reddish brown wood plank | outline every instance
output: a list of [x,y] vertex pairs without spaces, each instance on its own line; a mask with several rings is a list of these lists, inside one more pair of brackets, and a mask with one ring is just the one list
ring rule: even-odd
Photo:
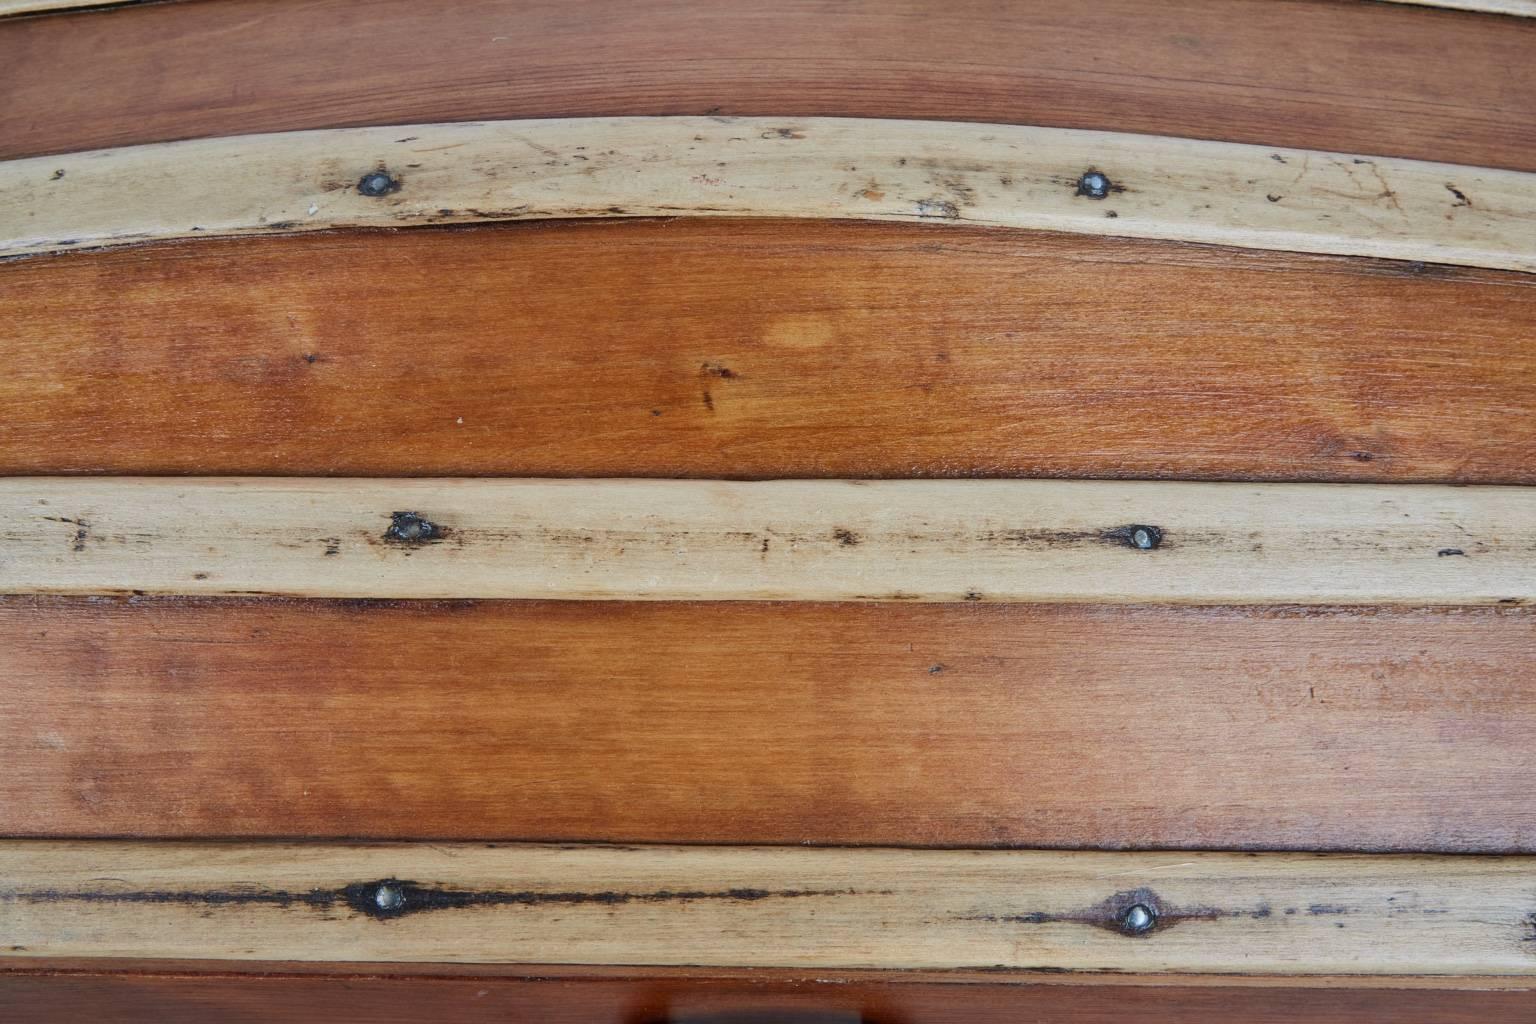
[[810,0],[766,6],[741,0],[726,3],[398,0],[357,5],[349,0],[212,0],[13,21],[0,27],[0,78],[8,102],[0,110],[0,155],[10,157],[188,137],[318,127],[547,116],[704,113],[935,118],[1109,129],[1536,170],[1536,61],[1536,25],[1525,20],[1403,6],[1324,0],[1103,0],[1088,13],[1070,5],[963,0],[938,6],[918,0],[871,0],[830,6]]
[[1531,741],[1536,732],[1536,616],[1531,609],[1351,611],[937,605],[436,603],[7,599],[0,606],[0,833],[9,836],[275,836],[1104,847],[1517,851],[1536,850]]
[[1377,1024],[1411,1019],[1418,1024],[1497,1024],[1528,1021],[1536,996],[1514,983],[1487,987],[1397,979],[1393,987],[1360,987],[1361,979],[1272,984],[1194,979],[1041,977],[1031,981],[945,981],[919,975],[821,972],[814,978],[783,970],[707,973],[691,970],[426,968],[380,975],[333,966],[271,965],[256,973],[200,970],[189,964],[145,970],[0,971],[0,1005],[27,1024],[109,1019],[120,1024],[171,1024],[209,1021],[401,1024],[445,1020],[471,1024],[527,1020],[564,1024],[792,1024],[943,1024],[1010,1024],[1022,1020],[1060,1020],[1083,1024],[1122,1024],[1130,1016],[1141,1024]]
[[10,356],[1,383],[0,473],[121,473],[775,477],[1043,476],[1536,483],[1536,277],[1152,242],[953,227],[787,222],[639,222],[526,225],[193,242],[0,264],[0,331]]

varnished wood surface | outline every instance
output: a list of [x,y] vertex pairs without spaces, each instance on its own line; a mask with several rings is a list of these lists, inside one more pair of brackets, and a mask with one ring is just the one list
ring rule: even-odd
[[[105,10],[142,3],[169,2],[174,0],[0,0],[0,17],[29,14],[60,12],[78,9]],[[1394,2],[1474,12],[1523,16],[1536,16],[1536,0],[1383,0],[1383,2]]]
[[984,121],[1140,132],[1535,170],[1536,23],[1400,5],[1316,0],[1179,0],[1167,3],[1105,0],[1089,16],[1071,6],[967,0],[938,7],[915,0],[871,0],[833,8],[807,0],[767,8],[742,0],[719,4],[579,2],[516,4],[487,0],[397,0],[359,5],[347,0],[211,0],[9,21],[0,32],[0,81],[9,100],[0,111],[0,155],[11,157],[201,136],[369,124],[532,117],[681,114],[903,117]]
[[0,473],[41,473],[642,476],[755,478],[1015,475],[1350,481],[1536,482],[1536,278],[1524,275],[954,226],[681,220],[500,226],[199,242],[0,264],[0,334],[13,358],[0,381]]
[[1261,854],[851,849],[798,847],[481,844],[252,844],[0,841],[0,885],[9,942],[0,956],[637,965],[748,967],[1055,970],[1258,975],[1536,975],[1536,954],[1530,949],[1530,858]]
[[335,598],[645,600],[742,600],[1367,605],[1519,605],[1536,603],[1536,488],[1352,484],[1255,484],[1164,481],[958,480],[657,480],[12,477],[0,481],[0,593],[254,595]]
[[800,843],[1536,852],[1530,737],[1536,727],[1536,616],[1530,611],[1253,610],[1016,606],[284,602],[280,601],[6,599],[0,610],[0,834],[12,836],[271,837]]
[[678,216],[780,217],[963,223],[1536,271],[1536,174],[1436,163],[1122,133],[958,122],[833,118],[644,117],[551,119],[344,129],[226,137],[0,162],[0,257],[119,245],[162,239],[505,220]]
[[1422,1024],[1523,1024],[1529,1016],[1534,996],[1511,979],[1474,987],[1465,979],[1430,979],[1413,986],[1394,978],[1383,988],[1363,978],[1268,983],[1263,979],[1035,976],[1027,980],[975,979],[957,983],[901,973],[751,971],[702,976],[700,971],[568,968],[392,968],[389,973],[330,964],[317,974],[288,963],[241,972],[235,963],[214,972],[188,964],[109,972],[99,964],[93,969],[0,971],[0,1002],[27,1024],[66,1024],[106,1018],[121,1024],[203,1024],[212,1017],[235,1024],[407,1024],[448,1019],[465,1024],[503,1024],[510,1020],[538,1020],[561,1024],[762,1024],[764,1012],[793,1024],[931,1024],[1013,1024],[1022,1019],[1066,1020],[1082,1024],[1121,1024],[1129,1014],[1145,1024],[1390,1024],[1407,1019]]

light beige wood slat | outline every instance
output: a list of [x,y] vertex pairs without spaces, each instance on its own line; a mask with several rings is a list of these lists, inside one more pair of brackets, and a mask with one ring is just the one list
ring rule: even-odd
[[[140,4],[146,0],[0,0],[0,17],[25,14],[57,12],[85,9],[109,9]],[[1536,16],[1536,0],[1387,0],[1391,2],[1436,7],[1472,12],[1504,14],[1529,17]],[[1357,0],[1344,0],[1351,3]]]
[[[0,955],[387,961],[504,962],[849,968],[1020,968],[1193,973],[1527,975],[1535,973],[1533,859],[711,847],[389,846],[12,842],[0,844],[0,915],[7,937]],[[1150,930],[1129,935],[1138,905],[1150,912]]]
[[1525,17],[1536,17],[1536,0],[1389,0],[1389,2],[1439,8],[1474,13],[1498,14]]
[[74,478],[11,478],[0,482],[0,593],[91,593],[281,594],[321,597],[1182,602],[1187,603],[1284,603],[1517,604],[1536,599],[1536,488],[1013,480],[925,481],[410,480]]
[[543,218],[716,215],[895,220],[1011,226],[1526,270],[1536,269],[1536,174],[1440,164],[1161,137],[1017,126],[870,119],[794,118],[634,117],[519,121],[314,131],[200,140],[21,160],[0,164],[0,254],[23,254],[178,237]]
[[54,13],[85,9],[106,9],[124,6],[134,6],[145,0],[0,0],[0,17],[5,17],[29,14]]

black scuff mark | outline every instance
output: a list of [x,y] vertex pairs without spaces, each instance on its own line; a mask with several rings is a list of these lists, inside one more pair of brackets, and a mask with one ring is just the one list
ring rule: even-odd
[[416,913],[481,907],[600,906],[704,902],[755,903],[767,900],[890,894],[840,890],[733,888],[717,890],[601,891],[556,891],[459,889],[391,878],[350,884],[338,889],[276,890],[253,886],[200,890],[42,890],[7,893],[10,899],[32,903],[65,903],[192,906],[208,909],[261,906],[329,911],[343,908],[380,921]]

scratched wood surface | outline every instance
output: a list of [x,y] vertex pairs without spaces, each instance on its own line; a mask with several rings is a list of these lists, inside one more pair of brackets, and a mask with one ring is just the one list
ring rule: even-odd
[[1536,489],[1517,487],[1016,480],[767,481],[216,478],[11,478],[0,480],[0,593],[258,595],[322,597],[937,601],[1048,601],[1277,604],[1519,605],[1536,601]]
[[175,957],[207,959],[566,963],[924,969],[993,968],[1304,975],[1534,975],[1529,858],[861,849],[799,847],[251,844],[13,841],[0,844],[0,901],[7,917],[7,957]]
[[921,0],[866,1],[829,8],[820,2],[679,4],[668,1],[520,4],[486,0],[389,0],[361,5],[348,0],[213,0],[14,20],[0,30],[0,76],[8,102],[0,107],[0,156],[11,157],[201,136],[403,122],[639,114],[907,117],[1001,122],[1162,134],[1535,170],[1536,22],[1409,6],[1324,0],[1103,0],[1090,15],[1069,5],[962,0],[939,7]]
[[509,1020],[537,1020],[565,1024],[759,1024],[766,1016],[809,1024],[976,1024],[1013,1024],[1021,1019],[1067,1020],[1079,1024],[1122,1024],[1129,1014],[1144,1024],[1295,1024],[1343,1024],[1411,1019],[1418,1024],[1501,1024],[1527,1021],[1533,997],[1525,979],[1386,979],[1386,987],[1367,978],[1316,979],[1026,976],[973,978],[900,972],[803,972],[769,969],[706,972],[682,969],[432,966],[393,965],[385,971],[341,965],[220,965],[214,968],[185,962],[108,972],[92,968],[7,970],[0,964],[0,1000],[30,1024],[106,1019],[123,1024],[202,1024],[212,1017],[237,1024],[278,1021],[335,1024],[389,1024],[448,1019],[465,1024],[504,1024]]
[[774,477],[1090,476],[1536,484],[1536,276],[964,226],[689,220],[489,226],[192,242],[0,264],[0,336],[13,356],[0,380],[0,473],[112,473]]
[[479,603],[7,598],[0,606],[0,836],[603,840],[789,844],[1390,850],[1536,853],[1530,738],[1536,728],[1536,609],[1397,610],[928,605]]
[[1536,174],[1457,165],[1109,132],[952,122],[816,118],[651,117],[562,119],[329,130],[199,140],[0,162],[0,256],[172,238],[504,220],[678,215],[918,221],[1045,229],[1536,271]]

